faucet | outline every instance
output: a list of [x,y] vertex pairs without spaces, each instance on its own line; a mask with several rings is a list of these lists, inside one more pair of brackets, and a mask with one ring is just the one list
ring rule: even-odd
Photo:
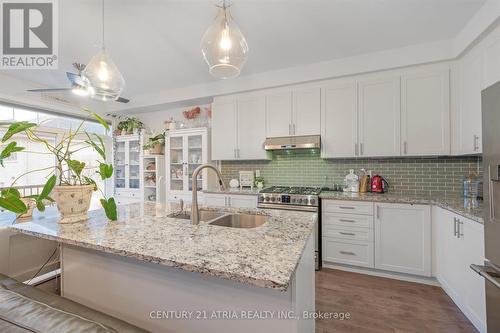
[[225,186],[220,171],[214,166],[210,164],[204,164],[197,167],[194,171],[192,175],[192,194],[191,217],[191,221],[193,225],[199,225],[199,212],[197,196],[198,192],[197,183],[197,179],[199,174],[203,169],[208,168],[213,170],[216,172],[221,190],[225,190]]

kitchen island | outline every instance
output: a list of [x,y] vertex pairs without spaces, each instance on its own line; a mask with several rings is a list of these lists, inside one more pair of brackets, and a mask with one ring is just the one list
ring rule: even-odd
[[119,221],[108,221],[101,210],[89,212],[90,219],[83,223],[61,225],[57,223],[57,217],[35,218],[29,222],[15,224],[10,227],[14,231],[40,238],[54,240],[61,244],[62,296],[109,314],[154,332],[314,332],[314,321],[303,314],[314,312],[314,261],[313,230],[317,217],[315,213],[268,210],[257,210],[202,207],[206,210],[266,215],[266,222],[255,228],[235,228],[212,225],[202,222],[196,226],[185,219],[167,217],[176,210],[176,206],[146,203],[119,206]]

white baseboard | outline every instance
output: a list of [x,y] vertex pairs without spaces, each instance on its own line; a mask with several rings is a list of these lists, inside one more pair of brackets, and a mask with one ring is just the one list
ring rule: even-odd
[[403,281],[412,282],[430,285],[442,287],[436,278],[432,277],[422,277],[411,275],[399,273],[391,272],[368,268],[364,268],[347,265],[328,263],[323,261],[323,268],[328,268],[357,273],[381,277],[394,279]]

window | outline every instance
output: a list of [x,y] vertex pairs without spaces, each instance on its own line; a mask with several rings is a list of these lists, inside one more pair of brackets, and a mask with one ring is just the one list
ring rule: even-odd
[[[16,181],[15,186],[28,186],[44,184],[49,176],[55,172],[56,160],[52,154],[48,154],[43,143],[31,142],[24,134],[16,134],[15,139],[20,147],[25,147],[25,151],[13,154],[8,158],[4,160],[4,168],[0,167],[0,187],[9,187],[16,178],[25,173],[35,170],[41,170],[26,175]],[[62,138],[63,133],[70,129],[75,130],[83,120],[69,116],[53,114],[39,111],[13,107],[0,104],[0,122],[25,121],[33,122],[40,125],[37,134],[47,140],[54,145]],[[88,174],[93,173],[98,166],[97,161],[101,159],[97,153],[91,149],[84,149],[75,153],[74,158],[86,163]],[[101,136],[107,147],[107,153],[111,154],[111,136],[99,122],[88,119],[85,124],[84,130]],[[106,188],[106,184],[97,175],[94,179],[103,191],[111,193],[112,187]],[[99,206],[100,193],[95,191],[92,199],[93,207]],[[86,140],[85,135],[80,140]],[[1,151],[5,145],[0,145]],[[1,129],[0,136],[4,136]]]

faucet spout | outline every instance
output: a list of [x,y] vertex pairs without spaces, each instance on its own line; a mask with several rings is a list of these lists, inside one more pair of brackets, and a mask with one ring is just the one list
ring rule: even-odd
[[191,221],[193,225],[198,225],[200,221],[199,220],[199,212],[197,196],[198,194],[197,179],[199,174],[202,170],[206,168],[211,169],[217,174],[218,179],[221,190],[225,190],[225,185],[223,181],[222,176],[219,170],[214,166],[210,164],[204,164],[199,166],[193,171],[192,178],[192,194],[191,217]]

